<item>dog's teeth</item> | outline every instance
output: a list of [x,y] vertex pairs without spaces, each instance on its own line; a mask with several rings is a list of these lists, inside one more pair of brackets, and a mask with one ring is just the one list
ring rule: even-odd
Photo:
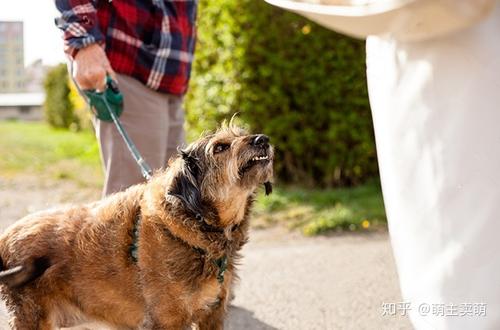
[[251,159],[253,161],[263,160],[267,160],[268,158],[268,156],[261,156],[259,157],[257,156]]

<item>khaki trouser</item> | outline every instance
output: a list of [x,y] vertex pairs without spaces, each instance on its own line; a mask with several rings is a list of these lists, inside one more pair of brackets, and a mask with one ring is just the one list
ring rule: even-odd
[[[118,75],[118,82],[120,90],[124,97],[124,110],[119,119],[144,159],[154,170],[165,167],[170,157],[175,154],[178,146],[184,144],[184,114],[182,106],[182,96],[160,93],[152,90],[133,78],[123,75]],[[130,186],[144,181],[139,168],[129,151],[124,141],[113,123],[96,120],[95,126],[105,173],[105,180],[103,190],[103,196],[123,190]]]

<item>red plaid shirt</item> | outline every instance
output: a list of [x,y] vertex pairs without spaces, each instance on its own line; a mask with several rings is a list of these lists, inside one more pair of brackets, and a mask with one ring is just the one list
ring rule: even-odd
[[56,25],[64,31],[65,51],[69,54],[74,54],[76,50],[87,46],[93,43],[104,43],[106,52],[112,67],[116,72],[134,77],[152,89],[172,94],[182,94],[186,92],[190,74],[195,42],[195,27],[197,0],[55,0],[56,5],[62,16],[56,19]]

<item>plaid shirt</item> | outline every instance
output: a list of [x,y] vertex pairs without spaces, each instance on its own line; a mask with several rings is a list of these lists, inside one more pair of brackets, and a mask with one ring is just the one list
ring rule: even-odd
[[93,43],[103,43],[108,57],[112,67],[116,72],[134,77],[152,89],[171,94],[182,94],[186,92],[190,74],[195,42],[195,27],[197,0],[55,0],[56,5],[62,16],[56,19],[56,25],[64,31],[65,51],[71,55],[77,50]]

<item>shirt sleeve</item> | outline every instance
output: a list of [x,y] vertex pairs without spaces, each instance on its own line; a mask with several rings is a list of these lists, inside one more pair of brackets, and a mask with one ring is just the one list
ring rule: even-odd
[[91,44],[103,42],[104,38],[99,28],[98,24],[96,8],[91,0],[54,0],[57,8],[61,14],[61,16],[55,19],[55,25],[65,33],[63,35],[65,52],[70,55],[75,55],[76,51]]

